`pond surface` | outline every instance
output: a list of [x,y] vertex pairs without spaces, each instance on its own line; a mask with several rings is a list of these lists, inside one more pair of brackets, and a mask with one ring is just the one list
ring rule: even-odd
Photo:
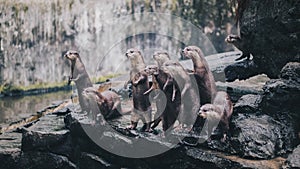
[[62,91],[58,92],[45,94],[35,95],[19,97],[8,97],[0,98],[0,124],[3,123],[8,123],[12,122],[17,121],[23,118],[26,118],[33,114],[36,114],[36,112],[43,109],[49,105],[53,102],[68,99],[70,98],[72,91]]

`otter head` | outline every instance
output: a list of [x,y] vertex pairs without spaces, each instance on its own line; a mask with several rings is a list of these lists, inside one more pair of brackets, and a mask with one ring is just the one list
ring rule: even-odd
[[69,52],[68,50],[64,56],[66,58],[71,61],[71,75],[69,77],[68,85],[71,83],[71,79],[75,78],[74,77],[74,70],[77,58],[78,59],[80,60],[80,57],[78,52],[77,51],[69,50]]
[[225,38],[225,42],[235,44],[240,41],[241,41],[241,38],[237,35],[229,35]]
[[101,98],[103,97],[99,94],[98,90],[93,87],[87,87],[89,88],[85,88],[83,92],[82,91],[82,96],[83,94],[84,98],[86,98],[91,101],[91,100],[95,101],[99,103],[103,103],[105,101]]
[[147,74],[150,75],[158,75],[158,67],[155,65],[148,65],[148,67],[147,65],[145,69],[144,69]]
[[141,66],[139,65],[144,65],[144,60],[142,56],[140,51],[138,49],[132,48],[130,49],[128,49],[125,55],[126,55],[127,58],[130,59],[132,67]]
[[65,57],[71,61],[76,61],[76,59],[78,59],[80,57],[78,52],[77,51],[69,50],[69,52],[68,50],[64,56]]
[[202,106],[199,111],[199,116],[204,117],[202,118],[215,119],[220,119],[222,114],[221,110],[216,106],[212,104],[206,104]]
[[155,52],[153,56],[153,59],[157,62],[158,66],[159,66],[161,67],[165,62],[170,60],[170,57],[168,53],[166,52]]
[[195,46],[187,46],[189,47],[185,47],[182,51],[183,55],[187,58],[192,59],[198,56],[199,57],[204,57],[204,55],[202,51],[199,47]]
[[178,72],[178,70],[182,69],[182,68],[179,62],[174,61],[170,60],[171,61],[167,61],[162,65],[161,70],[165,73],[171,75],[173,78]]

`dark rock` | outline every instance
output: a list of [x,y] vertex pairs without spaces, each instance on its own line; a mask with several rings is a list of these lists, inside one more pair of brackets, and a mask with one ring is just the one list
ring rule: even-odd
[[[280,79],[271,80],[265,84],[263,88],[264,92],[262,98],[261,107],[263,112],[271,116],[275,119],[288,126],[292,129],[289,130],[294,130],[294,135],[286,137],[293,137],[298,134],[300,130],[300,126],[299,122],[300,118],[299,110],[300,90],[300,75],[299,77],[300,63],[292,63],[287,64],[281,71]],[[295,138],[292,143],[290,142],[291,146],[299,144],[300,140]]]
[[0,164],[0,168],[19,168],[18,162],[21,151],[20,146],[21,148],[21,140],[22,134],[20,133],[12,132],[10,133],[4,133],[0,135],[0,158],[1,162]]
[[300,83],[300,63],[298,62],[291,62],[287,64],[282,68],[280,75],[280,78],[288,80],[292,80],[297,82]]
[[232,64],[228,66],[224,69],[225,75],[225,80],[229,82],[231,82],[237,79],[242,80],[248,79],[249,78],[255,75],[259,74],[263,73],[262,72],[259,68],[253,61],[254,60],[246,60]]
[[31,168],[34,169],[42,169],[40,168],[47,169],[61,168],[66,169],[77,169],[76,165],[70,161],[69,162],[68,158],[60,155],[52,154],[54,153],[42,152],[34,151],[32,152],[28,152],[22,153],[18,162],[18,167],[16,168],[25,169]]
[[82,152],[84,153],[81,153],[79,161],[79,168],[86,168],[88,166],[89,169],[108,168],[117,168],[117,167],[107,162],[100,157],[96,155],[88,153]]
[[[176,146],[168,147],[172,145],[168,140],[164,140],[159,136],[155,136],[151,134],[135,132],[134,134],[118,127],[112,127],[118,132],[113,132],[104,126],[98,127],[81,114],[71,113],[66,116],[65,121],[70,131],[75,146],[74,148],[77,153],[76,165],[77,165],[81,168],[86,166],[102,168],[172,168],[176,169],[211,168],[242,168],[243,165],[231,160],[227,159],[200,147],[192,147],[180,144]],[[128,151],[135,146],[134,152],[138,154],[138,151],[144,152],[157,149],[168,148],[169,150],[161,154],[144,158],[134,158],[122,157],[112,152],[115,151]],[[100,141],[107,143],[112,151],[108,151],[103,145],[95,144]],[[86,133],[89,126],[94,136]],[[142,143],[144,143],[141,147],[137,146]]]
[[260,112],[261,95],[257,95],[249,94],[247,95],[243,95],[234,106],[234,112],[237,112],[250,114],[257,113],[259,110]]
[[231,169],[238,168],[242,168],[242,165],[236,162],[223,158],[212,153],[207,153],[207,152],[197,148],[187,148],[186,155],[193,159],[196,159],[202,162],[204,164],[198,165],[201,166],[204,168],[233,168]]
[[61,115],[62,116],[67,114],[71,112],[72,110],[71,111],[69,107],[65,107],[63,108],[58,110],[54,112],[52,112],[52,114],[59,115]]
[[266,115],[242,114],[238,114],[232,117],[231,127],[230,131],[231,135],[230,141],[233,148],[239,156],[252,159],[268,159],[273,158],[280,155],[285,154],[290,151],[290,144],[295,137],[293,129],[289,126],[281,123],[275,120],[271,117]]
[[[300,24],[299,17],[299,10],[300,5],[299,1],[293,1],[275,0],[271,1],[263,0],[246,0],[237,2],[241,3],[238,10],[239,16],[236,17],[239,19],[240,36],[241,40],[236,43],[241,43],[236,46],[242,46],[243,50],[252,54],[253,56],[253,61],[257,66],[257,70],[266,74],[271,78],[278,78],[278,77],[283,66],[289,62],[299,62],[300,60],[299,54],[300,50],[299,46],[300,42],[298,28]],[[246,71],[236,72],[242,76]],[[250,66],[249,72],[253,71]],[[238,79],[238,76],[234,77]]]
[[288,80],[282,79],[278,79],[274,80],[271,80],[267,82],[263,89],[264,91],[263,97],[262,100],[262,107],[265,112],[274,112],[274,113],[279,111],[282,112],[285,110],[292,112],[297,116],[299,108],[300,90],[300,84],[295,81]]
[[289,155],[286,161],[286,163],[287,167],[285,168],[300,168],[300,145],[298,145],[298,147],[294,149],[293,153]]
[[33,126],[23,130],[22,139],[22,147],[21,147],[23,152],[34,151],[40,151],[49,152],[57,154],[60,154],[69,157],[72,153],[70,136],[69,131],[64,129],[63,117],[56,116],[52,115],[47,115],[43,117],[34,125]]

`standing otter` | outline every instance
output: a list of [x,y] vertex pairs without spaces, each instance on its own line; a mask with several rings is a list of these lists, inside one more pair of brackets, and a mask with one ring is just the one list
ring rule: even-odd
[[186,57],[192,59],[194,67],[194,73],[193,73],[197,82],[199,94],[200,95],[201,105],[203,105],[207,103],[211,103],[215,96],[217,91],[214,78],[208,66],[208,64],[201,49],[195,46],[188,46],[182,51],[185,56]]
[[222,141],[225,141],[227,133],[229,129],[229,121],[232,114],[233,109],[233,105],[228,94],[227,93],[223,91],[218,91],[220,92],[217,92],[216,96],[212,104],[206,104],[201,107],[199,113],[200,116],[204,118],[208,119],[208,134],[211,134],[213,131],[217,126],[219,123],[220,128],[224,135],[223,136]]
[[82,110],[82,111],[90,109],[87,106],[87,104],[82,95],[82,93],[84,89],[89,87],[93,87],[93,85],[86,71],[84,64],[83,64],[78,52],[77,51],[73,51],[69,50],[64,56],[64,57],[71,61],[71,74],[69,77],[68,85],[69,83],[70,85],[71,81],[74,81],[78,92],[79,103]]
[[[120,107],[121,105],[120,100],[116,99],[117,95],[117,94],[111,91],[100,92],[96,89],[93,89],[93,85],[87,73],[84,65],[82,62],[78,52],[76,51],[68,51],[64,56],[71,61],[71,76],[70,74],[68,85],[72,81],[74,81],[78,92],[79,103],[81,107],[82,111],[87,111],[87,112],[91,111],[90,105],[91,101],[90,100],[92,97],[89,96],[93,93],[96,95],[93,97],[98,97],[97,102],[100,108],[100,110],[104,117],[107,119],[120,116],[122,114],[128,113],[128,111],[122,111]],[[84,91],[85,95],[82,95]],[[112,105],[114,106],[109,106]],[[92,112],[95,113],[97,112]]]
[[177,84],[180,92],[181,102],[179,121],[181,124],[181,126],[185,124],[188,127],[192,127],[194,124],[196,120],[197,116],[197,112],[199,111],[200,105],[200,99],[198,93],[198,88],[193,84],[196,84],[195,80],[188,75],[188,74],[182,66],[178,62],[172,61],[170,60],[165,62],[162,67],[162,71],[165,73],[170,75],[167,80],[165,85],[163,86],[167,86],[169,82],[175,83]]
[[145,63],[140,51],[136,49],[129,49],[126,53],[126,57],[130,60],[131,64],[130,79],[125,85],[129,82],[133,83],[132,84],[133,107],[133,109],[131,117],[131,124],[130,129],[136,129],[138,122],[140,119],[143,121],[144,125],[142,129],[148,132],[150,131],[151,117],[151,110],[152,112],[151,104],[149,100],[149,96],[148,94],[144,95],[145,92],[149,90],[149,86],[148,75],[145,71],[145,67],[146,67]]
[[157,83],[152,85],[151,89],[154,89],[158,84],[158,88],[162,91],[163,95],[158,94],[156,103],[157,111],[155,115],[156,119],[155,118],[154,123],[151,127],[153,130],[162,120],[162,124],[163,130],[165,133],[167,130],[172,128],[179,114],[181,105],[181,97],[179,88],[177,84],[172,82],[171,80],[167,81],[171,75],[164,72],[161,68],[163,64],[167,61],[170,61],[170,58],[167,52],[157,52],[153,55],[153,59],[157,62],[157,66],[147,66],[146,70],[147,70],[148,73],[152,75],[153,80],[151,80]]

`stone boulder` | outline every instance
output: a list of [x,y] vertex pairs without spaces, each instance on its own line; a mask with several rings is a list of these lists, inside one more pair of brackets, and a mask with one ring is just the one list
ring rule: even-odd
[[[137,131],[133,132],[126,129],[115,126],[112,126],[115,132],[113,132],[106,126],[97,125],[92,123],[85,115],[72,112],[65,117],[65,123],[71,134],[74,147],[74,152],[78,152],[75,164],[81,168],[88,166],[92,168],[144,168],[148,169],[153,168],[194,169],[199,168],[199,166],[209,168],[241,168],[248,165],[246,164],[241,164],[233,160],[228,159],[203,148],[190,146],[183,144],[179,144],[175,145],[167,140],[164,140],[158,135],[149,134]],[[157,149],[170,149],[167,151],[158,155],[141,158],[134,158],[122,157],[106,150],[97,144],[100,141],[106,142],[110,146],[111,150],[116,149],[121,151],[130,151],[130,147],[135,147],[142,143],[146,143],[149,147],[143,145],[139,148],[132,150],[136,152],[141,151],[151,151]],[[99,135],[98,140],[94,137],[86,133],[87,128],[93,131],[93,135]],[[125,150],[124,147],[128,148]]]
[[260,106],[259,108],[261,101],[261,95],[247,94],[248,95],[244,95],[237,101],[239,102],[235,103],[234,110],[234,112],[247,112],[247,114],[254,114],[259,112],[260,110]]
[[295,138],[294,131],[287,125],[281,123],[275,120],[271,117],[266,115],[244,114],[241,113],[234,116],[231,123],[231,127],[230,131],[231,135],[230,139],[230,143],[233,148],[240,157],[248,158],[253,159],[269,159],[288,153],[291,149],[290,144]]
[[[280,78],[278,79],[271,80],[267,82],[263,89],[264,91],[262,96],[262,100],[261,107],[264,113],[269,115],[280,121],[285,124],[289,125],[294,129],[296,133],[300,131],[299,119],[300,120],[299,108],[300,92],[300,63],[291,62],[287,64],[281,71]],[[298,138],[294,144],[298,144],[300,141]]]
[[[235,75],[234,78],[253,76],[253,67],[258,67],[256,73],[265,73],[271,78],[278,78],[281,70],[288,62],[300,62],[300,50],[299,46],[300,42],[299,31],[300,22],[299,19],[300,13],[299,11],[300,5],[299,1],[273,0],[274,1],[264,0],[245,0],[243,1],[236,1],[239,3],[238,14],[238,22],[240,30],[240,40],[235,44],[240,50],[253,55],[253,59],[251,61],[247,60],[242,61],[236,64],[233,64],[229,70],[240,70],[234,72],[240,75]],[[233,80],[232,76],[228,76],[229,79]],[[253,62],[253,64],[249,64],[248,62]],[[241,67],[240,65],[245,65],[245,67]]]
[[286,168],[300,168],[300,145],[298,145],[294,150],[292,154],[289,155],[286,161]]

